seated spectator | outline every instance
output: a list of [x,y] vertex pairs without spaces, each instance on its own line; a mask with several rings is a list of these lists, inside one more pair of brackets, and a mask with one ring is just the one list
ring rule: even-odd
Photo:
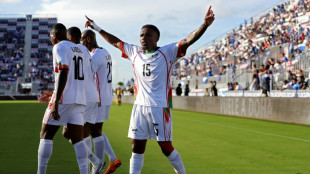
[[297,83],[297,78],[296,74],[294,74],[292,76],[292,80],[288,83],[290,83],[292,87],[293,85],[294,87],[293,82],[295,79]]
[[228,85],[227,83],[228,89],[229,91],[233,91],[234,89],[233,84],[229,82]]
[[296,72],[296,76],[299,77],[303,76],[304,77],[303,71],[300,69],[299,69],[294,72]]
[[305,81],[304,76],[300,76],[299,79],[299,83],[298,81],[299,85],[299,89],[304,90],[308,88],[308,82]]
[[290,83],[293,79],[293,74],[290,69],[288,72],[288,80]]
[[286,90],[293,90],[293,88],[288,82],[288,80],[284,80],[282,87],[283,88],[280,88],[281,91]]
[[299,90],[300,89],[300,85],[301,84],[297,83],[297,79],[293,79],[292,84],[293,89],[295,90]]
[[235,82],[234,85],[234,90],[237,91],[241,91],[245,89],[240,85],[239,86],[238,82]]

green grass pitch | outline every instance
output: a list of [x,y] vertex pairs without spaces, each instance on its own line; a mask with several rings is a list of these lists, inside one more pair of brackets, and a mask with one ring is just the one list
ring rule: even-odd
[[[305,174],[310,173],[310,127],[249,119],[239,118],[176,110],[173,110],[173,143],[175,147],[180,153],[186,168],[187,174]],[[42,119],[46,104],[39,104],[36,102],[0,102],[0,173],[3,174],[31,174],[36,173],[37,163],[37,152],[39,141],[39,135]],[[129,161],[131,154],[131,149],[130,140],[127,136],[130,116],[132,105],[124,104],[121,106],[113,105],[110,114],[110,120],[104,124],[104,131],[113,147],[116,154],[122,161],[122,166],[114,173],[128,173],[129,169]],[[61,136],[60,130],[54,141],[53,153],[50,160],[47,173],[54,174],[79,173],[74,151],[72,145]],[[155,140],[149,140],[147,145],[142,173],[151,174],[172,174],[174,172],[169,162],[161,152]]]

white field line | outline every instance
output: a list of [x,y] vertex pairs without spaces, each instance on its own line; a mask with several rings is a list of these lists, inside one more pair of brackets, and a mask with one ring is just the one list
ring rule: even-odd
[[310,140],[306,139],[297,138],[295,137],[285,136],[277,134],[270,133],[261,131],[258,131],[250,129],[236,127],[232,126],[228,126],[221,124],[214,123],[203,121],[192,119],[185,118],[181,117],[176,117],[184,120],[188,120],[190,121],[204,123],[210,125],[221,127],[229,128],[233,129],[242,130],[248,132],[252,132],[254,133],[266,135],[278,137],[292,140],[300,141],[310,143]]

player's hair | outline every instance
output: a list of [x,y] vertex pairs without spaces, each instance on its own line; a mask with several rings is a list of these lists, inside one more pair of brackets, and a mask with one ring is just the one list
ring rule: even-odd
[[51,31],[52,30],[56,31],[54,32],[66,30],[66,27],[61,23],[57,23],[52,27]]
[[56,37],[60,37],[56,39],[62,39],[60,40],[66,39],[66,27],[61,23],[57,23],[52,27],[51,32],[52,32],[56,34]]
[[81,39],[81,32],[79,28],[77,27],[71,27],[67,30],[67,34],[69,34],[70,35],[78,41],[82,40]]
[[153,30],[154,31],[158,34],[158,39],[160,37],[160,33],[159,29],[155,26],[151,24],[147,24],[143,26],[142,25],[142,30],[144,28],[148,28]]

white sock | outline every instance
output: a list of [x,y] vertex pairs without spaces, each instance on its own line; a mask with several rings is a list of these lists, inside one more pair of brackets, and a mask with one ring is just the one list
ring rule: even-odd
[[116,156],[107,137],[103,132],[102,135],[102,136],[104,139],[105,146],[104,151],[108,156],[109,157],[109,161],[114,161],[116,158]]
[[92,144],[90,136],[89,136],[85,138],[84,139],[84,140],[86,144],[89,149],[92,149]]
[[105,155],[104,150],[105,144],[103,136],[99,136],[95,138],[93,138],[94,146],[95,153],[97,157],[103,161],[104,161]]
[[[90,150],[92,149],[92,144],[90,136],[89,136],[85,138],[84,139],[85,143]],[[90,161],[88,161],[88,165],[87,166],[89,172],[90,170]]]
[[142,154],[132,153],[132,155],[130,159],[130,169],[129,173],[132,174],[140,174],[143,166],[144,158],[144,154]]
[[172,165],[176,173],[181,174],[186,174],[185,170],[181,157],[177,151],[175,150],[167,157]]
[[39,144],[38,153],[38,165],[37,174],[45,174],[46,172],[47,167],[49,159],[50,159],[52,152],[53,145],[53,141],[51,140],[45,139],[41,139]]
[[87,163],[88,165],[88,157],[87,159],[88,153],[88,149],[84,141],[80,141],[78,142],[74,144],[73,144],[76,154],[77,161],[79,166],[80,174],[88,174],[89,171],[88,170]]

